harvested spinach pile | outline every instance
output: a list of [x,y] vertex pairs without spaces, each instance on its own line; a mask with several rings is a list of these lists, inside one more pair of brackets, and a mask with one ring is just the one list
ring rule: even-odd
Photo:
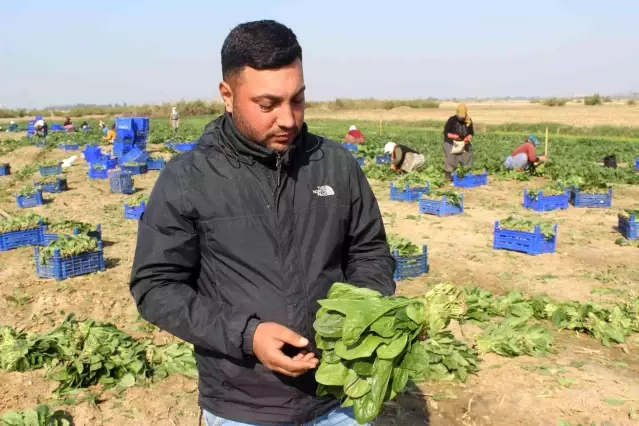
[[461,197],[460,193],[455,192],[451,190],[436,190],[426,194],[422,194],[422,198],[431,199],[441,200],[443,196],[446,196],[449,203],[459,207],[461,206]]
[[637,209],[626,209],[622,210],[620,214],[624,217],[628,219],[631,216],[635,216],[635,218],[639,219],[639,208]]
[[[639,299],[635,298],[605,308],[593,302],[582,303],[575,301],[553,303],[547,295],[541,294],[529,299],[524,298],[519,292],[511,292],[502,297],[495,297],[488,291],[476,287],[466,290],[466,319],[478,322],[485,322],[494,317],[503,317],[512,321],[510,325],[515,327],[528,320],[534,319],[541,320],[547,320],[560,330],[564,329],[578,331],[592,336],[600,340],[604,346],[609,346],[613,343],[623,343],[626,336],[639,331]],[[542,348],[545,337],[541,337],[539,341]],[[510,332],[504,326],[501,331],[505,333]],[[496,331],[492,330],[489,334],[494,335]],[[528,330],[534,334],[535,330]]]
[[17,195],[25,197],[32,197],[36,194],[36,189],[33,184],[27,184],[20,188],[20,189],[17,194]]
[[392,254],[396,249],[401,257],[407,257],[417,255],[421,253],[421,249],[409,240],[396,234],[387,234],[387,240]]
[[529,199],[534,201],[539,198],[540,192],[543,196],[562,195],[565,193],[565,189],[557,185],[551,185],[540,188],[532,189],[528,190],[527,194]]
[[503,229],[516,230],[528,232],[534,232],[535,228],[538,224],[540,228],[540,232],[544,235],[546,239],[551,239],[555,235],[554,224],[550,222],[544,221],[535,221],[515,218],[510,216],[505,219],[500,220],[499,223],[500,228]]
[[66,219],[60,217],[57,221],[48,223],[48,230],[58,234],[72,234],[76,228],[79,234],[86,234],[97,231],[97,226],[89,224],[84,222]]
[[29,212],[22,216],[16,216],[9,219],[0,219],[0,233],[5,233],[9,232],[22,231],[38,228],[40,226],[40,222],[46,223],[46,219],[32,212]]
[[60,182],[65,182],[67,181],[65,176],[63,175],[50,175],[46,176],[37,178],[34,182],[35,185],[54,184]]
[[[335,283],[331,288],[326,299],[319,301],[320,307],[314,325],[316,332],[316,345],[322,352],[320,364],[315,376],[319,385],[317,391],[320,396],[331,395],[341,400],[343,407],[354,407],[356,420],[360,423],[370,422],[379,414],[385,401],[391,400],[404,390],[409,379],[446,378],[457,378],[462,380],[479,369],[479,360],[476,353],[444,331],[451,319],[461,317],[464,313],[463,292],[450,285],[439,285],[430,290],[423,298],[383,297],[379,292],[342,283]],[[430,337],[426,343],[420,343],[420,337]]]
[[136,339],[112,325],[89,320],[78,323],[71,314],[59,327],[43,334],[27,334],[8,327],[0,327],[0,368],[6,371],[29,371],[45,367],[50,370],[48,377],[59,382],[56,393],[63,394],[78,389],[100,384],[107,388],[116,386],[128,387],[150,378],[164,378],[172,374],[180,374],[196,378],[197,372],[192,346],[183,342],[157,346],[145,339]]
[[4,413],[0,419],[0,426],[70,426],[72,423],[69,415],[62,411],[56,411],[52,412],[48,405],[40,405],[34,409],[29,409],[18,412],[16,411]]
[[456,173],[457,177],[461,179],[467,177],[467,176],[480,175],[484,173],[484,169],[482,168],[470,167],[465,167],[464,166],[456,168]]
[[149,195],[145,193],[141,192],[127,199],[127,204],[131,206],[139,205],[142,201],[143,202],[147,203],[149,199]]
[[96,251],[98,247],[98,243],[96,239],[85,235],[80,234],[78,235],[67,235],[57,239],[39,250],[39,261],[41,265],[47,265],[52,257],[53,258],[55,250],[59,248],[61,257],[68,257]]
[[528,324],[525,319],[524,321],[512,318],[506,318],[502,322],[489,325],[481,335],[477,339],[476,343],[480,354],[492,352],[504,357],[513,357],[525,355],[540,357],[545,356],[550,350],[553,339],[550,330],[538,324]]

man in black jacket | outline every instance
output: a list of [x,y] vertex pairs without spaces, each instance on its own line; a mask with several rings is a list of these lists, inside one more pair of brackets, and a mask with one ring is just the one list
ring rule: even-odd
[[313,321],[321,300],[334,282],[347,282],[392,295],[396,287],[392,278],[395,265],[388,246],[378,204],[356,159],[339,144],[309,133],[304,122],[304,86],[301,49],[292,30],[272,20],[241,24],[231,31],[222,48],[222,74],[220,89],[227,113],[207,125],[196,149],[170,160],[158,178],[140,223],[130,288],[143,318],[195,346],[199,375],[200,402],[208,425],[271,425],[312,423],[319,426],[356,425],[351,409],[340,409],[338,401],[328,397],[317,397],[314,376],[319,354],[314,345]]

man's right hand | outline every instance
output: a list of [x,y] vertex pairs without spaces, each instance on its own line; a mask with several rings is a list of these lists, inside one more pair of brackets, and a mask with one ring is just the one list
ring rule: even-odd
[[299,348],[303,348],[310,344],[308,340],[289,329],[276,323],[269,322],[259,324],[254,334],[253,341],[253,352],[263,365],[272,371],[291,377],[297,377],[317,367],[319,361],[312,352],[309,353],[303,352],[297,355],[293,358],[286,356],[281,349],[287,344]]
[[540,156],[539,157],[539,161],[541,162],[545,162],[547,159],[548,158],[544,155]]
[[460,136],[456,134],[449,133],[448,135],[449,139],[456,141],[458,141],[460,138]]

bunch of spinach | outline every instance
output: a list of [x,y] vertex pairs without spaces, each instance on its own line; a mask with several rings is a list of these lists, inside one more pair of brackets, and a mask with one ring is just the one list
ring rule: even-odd
[[96,251],[98,246],[97,240],[87,235],[78,234],[80,235],[66,235],[50,243],[48,246],[40,248],[39,253],[39,261],[41,265],[47,265],[53,256],[56,249],[60,249],[60,257],[68,257]]
[[546,239],[551,239],[555,234],[554,225],[553,223],[541,220],[534,220],[520,219],[510,216],[499,221],[501,229],[518,230],[528,232],[533,232],[536,226],[539,225],[540,231]]
[[33,409],[29,409],[22,411],[7,412],[0,417],[0,426],[68,426],[72,425],[70,416],[66,413],[60,410],[52,412],[48,405],[40,405]]
[[447,199],[447,202],[453,205],[460,207],[461,205],[461,197],[460,193],[455,192],[451,190],[436,190],[428,193],[422,194],[422,198],[429,199],[433,199],[440,200],[445,195]]
[[[431,289],[425,298],[383,297],[379,292],[342,283],[335,283],[331,288],[326,299],[319,301],[320,307],[314,325],[316,332],[316,345],[322,352],[321,361],[315,376],[318,385],[318,395],[323,396],[331,395],[341,400],[343,407],[354,407],[356,420],[361,423],[372,421],[380,412],[384,401],[391,400],[405,389],[409,379],[421,379],[433,377],[456,377],[464,381],[468,374],[477,371],[479,363],[476,353],[464,346],[463,352],[449,334],[441,333],[453,317],[463,315],[463,302],[457,299],[464,295],[449,285],[441,285]],[[431,337],[434,341],[424,344],[419,342],[420,337]]]
[[409,240],[396,234],[389,233],[387,236],[387,241],[390,247],[391,253],[393,253],[396,249],[398,252],[400,257],[407,257],[417,255],[421,252],[420,248],[414,244]]
[[46,224],[46,219],[32,212],[29,212],[22,216],[15,216],[9,219],[4,219],[0,220],[0,233],[3,233],[28,230],[38,228],[41,222]]
[[544,356],[550,352],[553,339],[550,330],[538,324],[529,324],[524,320],[511,317],[503,320],[502,322],[489,325],[480,336],[476,340],[478,350],[482,354],[493,352],[501,356],[509,357],[513,357],[525,355],[540,357]]
[[33,184],[29,183],[20,188],[18,192],[17,191],[17,195],[25,197],[32,197],[36,194],[36,189]]

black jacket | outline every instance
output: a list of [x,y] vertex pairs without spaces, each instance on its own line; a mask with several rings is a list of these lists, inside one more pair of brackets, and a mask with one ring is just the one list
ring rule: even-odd
[[174,157],[160,174],[140,222],[131,281],[131,291],[143,318],[195,346],[199,375],[200,404],[204,409],[224,418],[263,425],[308,422],[337,405],[337,400],[315,397],[316,384],[312,373],[293,379],[271,373],[252,354],[253,333],[260,320],[279,323],[314,341],[313,323],[320,299],[325,298],[331,284],[342,281],[378,290],[387,295],[394,294],[395,284],[392,279],[395,263],[390,253],[378,204],[356,159],[341,145],[307,133],[306,124],[290,150],[283,156],[245,140],[236,130],[229,115],[224,115],[208,125],[195,150]]
[[450,143],[454,142],[447,136],[450,133],[456,134],[460,136],[460,140],[463,140],[466,136],[470,135],[474,135],[474,128],[472,122],[469,127],[465,122],[462,121],[460,122],[456,115],[452,115],[447,121],[445,125],[443,133],[445,142]]

